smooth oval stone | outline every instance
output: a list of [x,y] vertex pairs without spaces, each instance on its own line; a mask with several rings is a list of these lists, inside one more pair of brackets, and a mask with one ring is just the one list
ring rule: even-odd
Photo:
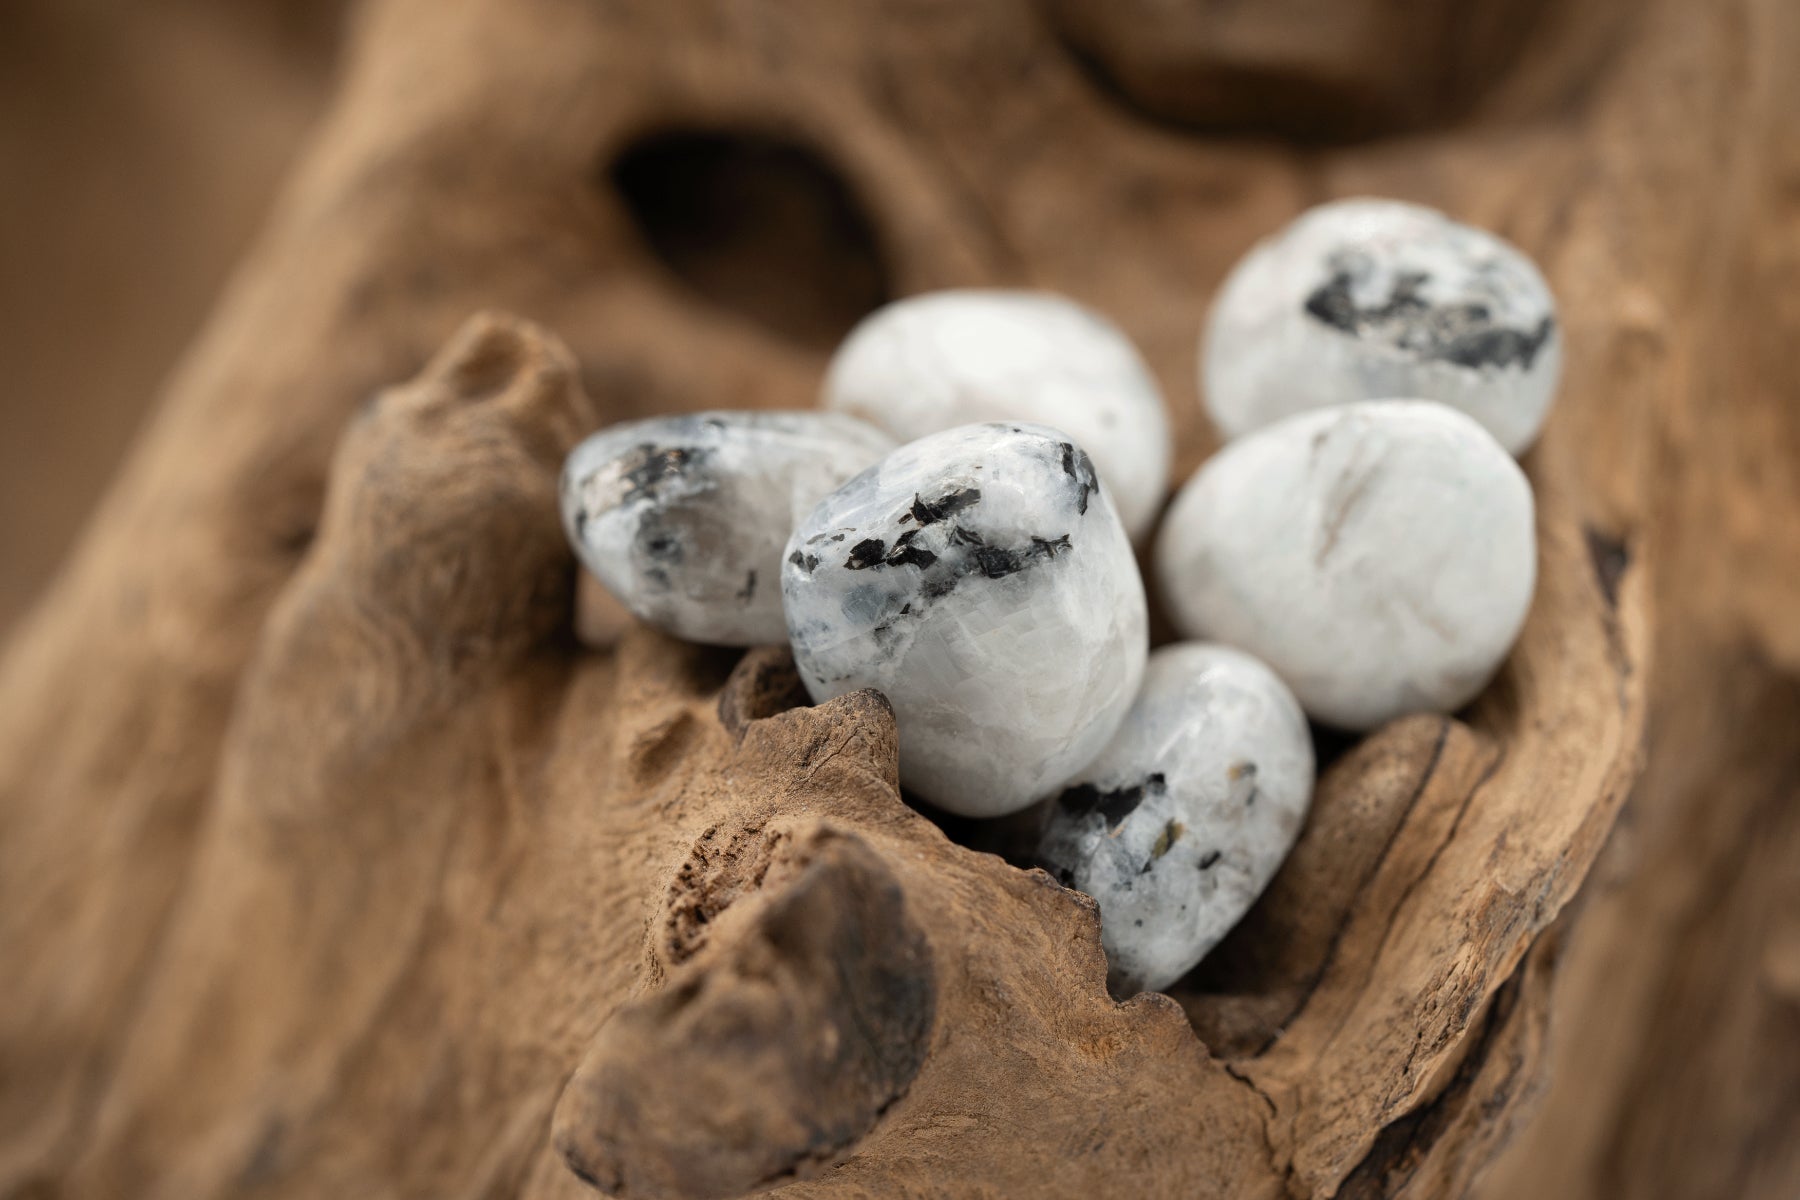
[[1147,532],[1166,495],[1173,447],[1167,414],[1157,385],[1131,341],[1109,321],[1075,302],[1050,293],[967,289],[935,292],[888,304],[855,328],[834,357],[824,388],[824,406],[869,419],[904,442],[973,422],[1035,422],[1059,429],[1089,454],[1133,540]]
[[1163,646],[1150,656],[1141,689],[1118,732],[1094,761],[1047,806],[1038,857],[1062,883],[1090,894],[1099,904],[1112,988],[1119,995],[1165,988],[1194,967],[1250,908],[1288,853],[1305,819],[1314,781],[1314,757],[1305,717],[1292,694],[1268,667],[1238,650],[1203,642]]
[[1097,753],[1117,728],[1140,682],[1147,646],[1146,601],[1131,546],[1086,455],[1059,432],[1042,426],[987,424],[958,428],[909,443],[829,496],[794,531],[783,566],[782,585],[793,656],[816,702],[867,687],[885,694],[898,716],[901,782],[952,814],[986,818],[1019,810],[1055,788]]
[[783,547],[796,522],[825,495],[894,448],[890,437],[865,422],[839,414],[811,412],[713,412],[619,423],[587,438],[567,458],[560,485],[564,525],[582,563],[637,617],[685,640],[722,645],[777,644],[787,637],[778,582]]
[[1534,504],[1529,484],[1517,465],[1479,425],[1451,408],[1425,401],[1380,401],[1340,406],[1295,416],[1229,444],[1201,467],[1172,503],[1157,541],[1157,577],[1176,628],[1186,637],[1220,641],[1245,649],[1274,668],[1314,719],[1346,729],[1366,730],[1407,712],[1453,710],[1472,698],[1493,674],[1518,635],[1530,604],[1535,578]]
[[1523,252],[1492,234],[1451,220],[1433,209],[1389,200],[1359,199],[1320,205],[1253,249],[1232,271],[1213,305],[1202,348],[1201,386],[1209,413],[1227,440],[1304,410],[1347,402],[1403,396],[1441,401],[1475,418],[1512,454],[1522,453],[1537,436],[1554,396],[1562,360],[1554,300],[1542,275]]

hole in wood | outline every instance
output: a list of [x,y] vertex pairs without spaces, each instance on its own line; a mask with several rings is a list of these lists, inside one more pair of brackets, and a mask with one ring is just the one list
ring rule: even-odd
[[649,247],[669,270],[704,298],[792,340],[825,350],[833,347],[858,320],[890,298],[889,277],[874,224],[842,176],[814,150],[790,140],[758,132],[675,129],[653,133],[630,145],[610,164],[607,174]]

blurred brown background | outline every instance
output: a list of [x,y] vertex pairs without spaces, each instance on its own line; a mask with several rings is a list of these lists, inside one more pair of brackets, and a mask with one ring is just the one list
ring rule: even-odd
[[343,7],[334,0],[150,0],[22,0],[0,7],[0,357],[8,366],[0,403],[0,599],[0,629],[8,628],[46,580],[93,507],[161,383],[195,331],[272,202],[284,170],[328,96]]

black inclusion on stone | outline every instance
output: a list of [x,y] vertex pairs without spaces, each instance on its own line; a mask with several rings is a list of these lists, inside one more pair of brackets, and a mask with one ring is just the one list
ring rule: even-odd
[[620,500],[623,504],[653,496],[662,483],[683,474],[704,456],[704,452],[696,448],[679,447],[660,450],[653,444],[645,443],[637,448],[643,456],[643,461],[624,475],[629,487]]
[[936,578],[927,578],[921,592],[922,598],[927,601],[939,599],[955,590],[958,577],[954,574],[942,574]]
[[638,528],[635,539],[637,550],[648,561],[644,568],[644,577],[659,589],[668,590],[673,586],[668,568],[681,566],[685,557],[685,547],[679,534],[666,526],[663,513],[655,508],[646,512]]
[[1072,815],[1079,817],[1096,811],[1104,818],[1108,831],[1114,830],[1150,795],[1162,794],[1166,786],[1166,778],[1162,772],[1151,774],[1134,785],[1103,791],[1090,784],[1082,784],[1066,789],[1058,799],[1059,806]]
[[893,549],[883,561],[886,565],[899,566],[912,566],[923,569],[930,566],[937,561],[937,555],[924,547],[911,544],[918,531],[914,530],[901,535]]
[[910,616],[914,609],[909,601],[897,612],[884,618],[871,628],[871,635],[876,645],[884,651],[889,650],[897,639],[896,629],[903,619]]
[[[1373,315],[1375,310],[1358,309],[1352,292],[1354,280],[1352,273],[1346,270],[1337,270],[1328,282],[1314,290],[1304,303],[1304,311],[1314,319],[1353,336],[1360,334],[1362,318]],[[1409,277],[1402,277],[1388,303],[1389,308],[1401,294]]]
[[919,531],[915,529],[902,533],[890,550],[883,539],[866,539],[853,546],[844,566],[852,571],[892,566],[910,566],[923,569],[937,562],[938,554],[913,543]]
[[1024,560],[1019,553],[1010,549],[983,545],[975,548],[973,558],[983,575],[990,579],[1003,577],[1017,572],[1024,566]]
[[810,574],[818,565],[819,560],[815,555],[805,554],[796,549],[789,556],[787,561]]
[[916,493],[909,515],[922,527],[941,521],[978,503],[981,498],[981,491],[976,488],[962,488],[949,492],[934,500],[926,501]]
[[844,564],[848,569],[855,570],[866,569],[880,564],[887,547],[882,539],[871,538],[858,542],[851,550]]
[[1341,268],[1307,297],[1303,310],[1314,319],[1354,337],[1384,341],[1428,360],[1439,360],[1470,368],[1518,366],[1528,370],[1554,331],[1554,321],[1547,316],[1531,331],[1493,325],[1491,309],[1480,303],[1434,305],[1422,293],[1431,276],[1423,272],[1399,273],[1386,300],[1376,305],[1358,306],[1354,294],[1356,272]]
[[1096,476],[1090,459],[1084,452],[1070,442],[1060,443],[1062,470],[1078,490],[1076,505],[1079,513],[1085,515],[1088,508],[1089,497],[1098,487]]
[[672,564],[679,564],[683,561],[684,553],[680,540],[675,536],[665,531],[646,531],[648,536],[641,538],[640,542],[646,554],[655,561]]
[[1064,534],[1052,539],[1033,537],[1027,546],[1016,548],[989,546],[976,538],[971,551],[972,558],[983,575],[991,579],[1001,578],[1019,572],[1036,563],[1053,558],[1061,551],[1069,549],[1072,544],[1068,535]]
[[1199,870],[1204,871],[1208,870],[1218,863],[1222,857],[1222,851],[1215,849],[1208,852],[1199,860],[1198,865]]
[[1553,332],[1553,321],[1546,316],[1535,330],[1529,333],[1509,328],[1487,328],[1466,333],[1456,337],[1439,357],[1462,366],[1478,368],[1484,366],[1504,367],[1516,363],[1528,369]]

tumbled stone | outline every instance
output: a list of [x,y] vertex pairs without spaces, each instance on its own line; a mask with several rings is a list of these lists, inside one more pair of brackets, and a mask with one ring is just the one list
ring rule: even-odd
[[824,389],[825,406],[876,422],[903,442],[976,421],[1029,421],[1057,428],[1088,453],[1133,539],[1147,532],[1166,494],[1172,451],[1168,417],[1157,385],[1129,338],[1106,319],[1069,299],[1042,292],[966,289],[925,294],[892,303],[864,320],[850,335],[833,360]]
[[1099,904],[1111,986],[1120,995],[1165,988],[1195,966],[1246,912],[1276,872],[1302,827],[1314,783],[1314,760],[1308,727],[1298,702],[1271,670],[1247,654],[1224,646],[1190,642],[1163,647],[1150,655],[1141,689],[1115,737],[1046,808],[1039,859],[1062,883],[1090,894]]
[[850,416],[815,412],[712,412],[615,424],[583,441],[566,460],[560,498],[565,527],[583,564],[637,617],[688,641],[727,645],[778,643],[786,638],[779,583],[782,549],[796,522],[830,491],[892,449],[894,443],[880,430]]
[[1553,298],[1541,274],[1523,252],[1499,238],[1425,207],[1388,200],[1358,199],[1320,205],[1252,249],[1231,273],[1215,301],[1203,342],[1201,384],[1208,412],[1228,440],[1300,411],[1351,401],[1403,397],[1438,400],[1470,415],[1516,455],[1535,440],[1553,399],[1560,372],[1561,344]]
[[1146,654],[1146,601],[1130,544],[1086,454],[1057,430],[1035,425],[984,424],[957,428],[909,443],[829,496],[794,531],[783,566],[782,585],[794,658],[810,694],[819,702],[861,688],[879,688],[897,712],[902,784],[933,804],[963,816],[988,817],[1019,810],[1058,786],[1097,753],[1116,729],[1138,687]]
[[1516,639],[1529,608],[1536,572],[1533,495],[1524,474],[1493,438],[1471,419],[1443,405],[1422,401],[1376,401],[1301,413],[1229,444],[1200,468],[1171,505],[1157,540],[1157,578],[1175,626],[1187,637],[1219,641],[1242,648],[1272,666],[1315,719],[1347,729],[1364,730],[1407,712],[1454,710],[1484,687]]

